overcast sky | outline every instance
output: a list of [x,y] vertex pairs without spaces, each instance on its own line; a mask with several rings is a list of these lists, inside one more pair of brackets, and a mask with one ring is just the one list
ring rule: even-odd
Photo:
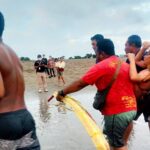
[[36,55],[39,53],[43,54],[44,52],[47,56],[51,55],[57,57],[64,55],[67,57],[78,55],[84,56],[87,53],[93,52],[90,43],[90,37],[95,34],[100,33],[104,35],[105,37],[110,38],[114,41],[117,53],[120,54],[124,53],[124,44],[128,36],[132,34],[139,34],[142,38],[144,40],[150,39],[150,0],[128,0],[124,1],[118,0],[0,0],[0,11],[4,14],[6,22],[5,30],[3,38],[5,42],[12,47],[19,56],[28,56],[32,58],[36,58]]

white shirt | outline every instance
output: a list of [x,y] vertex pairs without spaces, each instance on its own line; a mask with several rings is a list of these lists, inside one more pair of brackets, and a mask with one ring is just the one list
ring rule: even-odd
[[66,63],[64,61],[60,62],[60,61],[55,64],[57,66],[55,67],[62,68],[64,69],[66,65]]

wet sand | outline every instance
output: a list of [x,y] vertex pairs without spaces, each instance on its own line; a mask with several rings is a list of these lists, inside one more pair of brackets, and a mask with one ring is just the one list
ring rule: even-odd
[[[33,69],[33,62],[23,63],[24,69],[24,73],[26,85],[26,95],[25,93],[27,107],[31,112],[36,122],[37,128],[37,133],[41,144],[42,150],[95,150],[93,143],[80,122],[77,118],[72,111],[64,106],[56,106],[57,102],[54,100],[47,104],[47,98],[53,91],[61,89],[63,87],[58,87],[56,78],[48,79],[48,85],[49,93],[44,93],[38,94],[37,92],[36,75]],[[129,150],[149,150],[150,144],[149,140],[150,140],[149,132],[147,124],[146,125],[144,121],[142,116],[134,126],[134,130],[131,137],[129,145]],[[96,121],[98,125],[102,128],[103,122],[103,118],[101,114],[97,111],[92,108],[93,99],[95,92],[95,88],[90,86],[77,93],[71,95],[82,103],[82,105],[86,108]],[[67,66],[65,72],[65,76],[68,84],[74,80],[78,78],[88,70],[88,68],[94,64],[94,60],[71,60],[67,62]]]

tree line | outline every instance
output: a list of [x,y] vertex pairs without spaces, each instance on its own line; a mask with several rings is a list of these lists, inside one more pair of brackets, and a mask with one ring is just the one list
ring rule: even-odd
[[[69,59],[83,59],[96,58],[96,55],[91,53],[88,53],[84,56],[83,57],[78,55],[73,57],[69,57]],[[28,57],[20,57],[20,60],[23,61],[30,61],[32,60]],[[124,57],[124,55],[120,55],[120,57]]]
[[91,53],[89,53],[84,56],[83,57],[78,55],[73,57],[69,57],[69,59],[85,59],[89,58],[87,59],[92,58],[96,58],[96,55]]

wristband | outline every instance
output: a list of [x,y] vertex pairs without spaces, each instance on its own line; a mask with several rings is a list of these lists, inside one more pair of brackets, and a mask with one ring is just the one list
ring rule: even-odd
[[65,97],[65,95],[63,90],[62,90],[58,92],[60,96]]

